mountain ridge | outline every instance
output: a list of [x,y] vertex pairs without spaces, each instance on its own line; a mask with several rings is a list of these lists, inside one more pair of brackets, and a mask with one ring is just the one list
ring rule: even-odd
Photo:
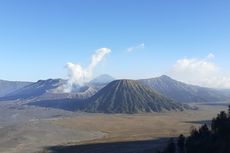
[[175,80],[168,76],[164,75],[162,75],[162,76],[154,78],[136,80],[139,82],[144,85],[149,87],[152,89],[154,89],[163,95],[176,101],[185,103],[190,102],[208,102],[223,101],[227,99],[227,97],[218,90],[210,88],[202,87],[194,85],[187,84],[183,82]]
[[6,96],[8,94],[12,92],[22,88],[28,85],[33,83],[34,82],[14,81],[0,80],[0,97]]
[[33,101],[38,100],[45,100],[66,99],[84,99],[89,97],[93,95],[99,90],[105,86],[112,79],[113,79],[111,76],[107,75],[100,75],[94,79],[90,82],[79,88],[79,91],[75,91],[66,93],[63,89],[64,89],[67,83],[67,80],[61,79],[56,79],[38,80],[37,82],[33,83],[30,84],[12,92],[10,92],[2,97],[1,96],[1,100],[14,100],[18,99],[29,100],[33,99]]
[[98,92],[88,100],[88,103],[84,110],[84,111],[88,112],[109,113],[129,113],[152,112],[159,112],[167,110],[168,111],[172,110],[177,111],[181,111],[190,108],[186,105],[182,105],[184,104],[177,103],[161,95],[153,90],[142,85],[137,82],[138,81],[132,80],[115,80],[110,83]]

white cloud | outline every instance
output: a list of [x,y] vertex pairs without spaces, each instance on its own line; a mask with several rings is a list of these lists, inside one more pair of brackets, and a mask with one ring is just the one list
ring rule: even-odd
[[132,52],[138,49],[143,49],[145,46],[145,44],[143,43],[140,44],[136,46],[130,47],[126,50],[129,52]]
[[92,54],[91,61],[87,67],[85,68],[84,69],[81,65],[77,64],[70,63],[70,62],[66,64],[66,68],[68,69],[68,82],[65,86],[64,88],[64,92],[69,92],[73,90],[73,87],[77,86],[81,86],[85,83],[89,81],[92,77],[92,74],[94,69],[98,63],[102,61],[105,56],[106,55],[111,52],[111,49],[107,48],[101,48],[97,50],[96,51],[93,55]]
[[215,55],[211,53],[209,53],[206,59],[209,60],[211,60],[215,58]]
[[215,57],[211,52],[208,56],[202,59],[194,58],[185,58],[177,60],[177,61],[173,66],[170,71],[170,76],[171,76],[176,79],[189,83],[208,87],[217,88],[230,88],[230,76],[227,75],[223,72],[221,70],[213,61]]

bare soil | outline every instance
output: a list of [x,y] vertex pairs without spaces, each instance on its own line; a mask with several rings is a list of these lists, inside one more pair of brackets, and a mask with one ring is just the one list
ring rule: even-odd
[[[222,110],[226,110],[228,107],[221,105],[199,105],[199,110],[188,111],[184,112],[149,113],[145,114],[104,114],[76,113],[55,109],[51,109],[29,106],[20,105],[14,102],[2,103],[1,101],[0,106],[0,153],[23,153],[46,152],[46,148],[54,146],[62,146],[85,145],[103,143],[125,142],[140,141],[146,141],[146,143],[141,142],[144,146],[148,147],[150,143],[149,140],[153,141],[151,143],[158,144],[154,140],[158,140],[165,138],[177,136],[182,133],[186,135],[189,133],[192,126],[196,127],[203,123],[211,120],[218,113]],[[130,150],[130,147],[135,145],[128,143],[122,143],[123,148]],[[110,145],[106,146],[110,149]]]

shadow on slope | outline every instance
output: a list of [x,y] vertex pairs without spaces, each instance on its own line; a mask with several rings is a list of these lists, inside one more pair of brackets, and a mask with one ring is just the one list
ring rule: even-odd
[[198,121],[187,121],[183,123],[187,123],[198,124],[202,125],[205,124],[209,126],[211,126],[211,122],[213,121],[210,120],[202,120]]
[[69,99],[62,99],[58,100],[46,100],[38,101],[26,104],[26,105],[39,106],[39,107],[52,108],[61,109],[69,111],[76,111],[80,110],[84,107],[85,103],[83,100]]
[[53,153],[154,153],[156,150],[157,149],[164,147],[167,143],[169,138],[160,138],[162,139],[152,140],[133,141],[121,142],[102,143],[90,144],[75,145],[67,146],[53,146],[45,148],[46,151],[42,152],[43,153],[48,153],[46,152]]
[[205,103],[199,105],[204,105],[217,106],[229,106],[230,105],[230,101],[226,101],[224,102],[217,102],[213,103],[215,102],[209,103]]

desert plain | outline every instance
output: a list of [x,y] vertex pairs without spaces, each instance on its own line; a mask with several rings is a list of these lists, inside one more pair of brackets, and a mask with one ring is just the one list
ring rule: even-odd
[[109,150],[114,153],[125,152],[143,152],[150,149],[151,151],[160,146],[169,138],[178,136],[180,134],[188,135],[192,128],[201,126],[201,124],[205,123],[209,124],[211,119],[216,116],[216,114],[223,110],[227,110],[227,104],[192,104],[197,106],[199,110],[193,110],[178,112],[147,113],[135,114],[108,114],[73,112],[58,109],[29,106],[17,101],[10,102],[0,102],[0,153],[53,153],[69,152],[84,153],[105,153]]

